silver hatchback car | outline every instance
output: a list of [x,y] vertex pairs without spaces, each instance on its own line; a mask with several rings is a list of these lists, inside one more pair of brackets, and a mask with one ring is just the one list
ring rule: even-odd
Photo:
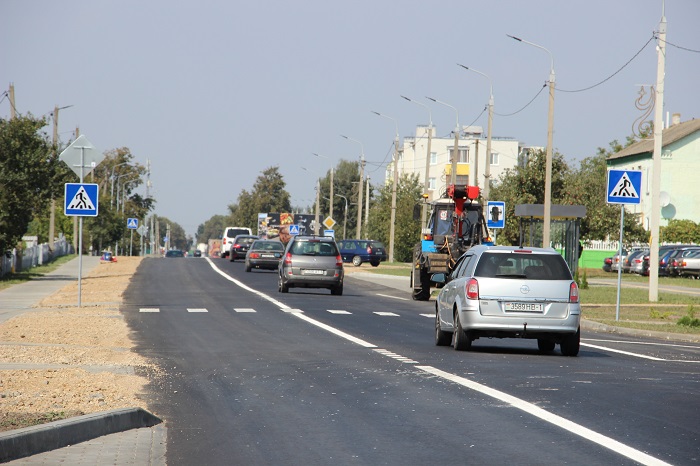
[[344,274],[343,262],[336,243],[332,237],[312,236],[294,236],[288,243],[283,256],[279,263],[278,290],[283,293],[287,293],[291,287],[317,288],[329,288],[332,295],[342,295]]
[[537,339],[539,351],[552,352],[558,343],[563,355],[575,356],[579,353],[581,308],[579,300],[579,290],[563,257],[555,249],[480,245],[469,249],[458,261],[450,275],[438,274],[433,275],[433,280],[444,285],[436,300],[435,337],[436,345],[451,345],[457,350],[470,349],[473,340],[483,337],[505,338],[509,337]]

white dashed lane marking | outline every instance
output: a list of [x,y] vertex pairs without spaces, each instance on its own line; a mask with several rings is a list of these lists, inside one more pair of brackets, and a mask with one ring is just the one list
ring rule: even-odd
[[207,313],[208,311],[207,309],[203,308],[187,308],[187,312],[192,313]]
[[349,312],[344,310],[327,310],[327,312],[338,315],[348,315],[353,314]]
[[140,307],[139,312],[144,313],[156,313],[160,312],[160,309],[158,308],[141,308]]
[[254,309],[250,308],[234,308],[234,311],[238,313],[253,313],[258,312]]
[[380,316],[382,316],[399,317],[399,314],[394,313],[390,312],[384,312],[379,311],[373,313]]

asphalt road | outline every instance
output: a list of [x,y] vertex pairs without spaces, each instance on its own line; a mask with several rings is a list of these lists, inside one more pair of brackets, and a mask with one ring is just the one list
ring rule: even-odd
[[154,359],[162,369],[147,390],[153,413],[166,420],[168,431],[167,460],[170,465],[209,464],[454,464],[694,464],[700,461],[700,397],[700,346],[584,332],[579,357],[538,353],[536,340],[479,339],[468,353],[433,345],[434,303],[411,301],[409,291],[347,276],[343,296],[331,296],[328,290],[293,289],[287,294],[277,293],[276,272],[244,272],[242,263],[218,259],[155,259],[144,260],[124,297],[124,310],[139,352]]

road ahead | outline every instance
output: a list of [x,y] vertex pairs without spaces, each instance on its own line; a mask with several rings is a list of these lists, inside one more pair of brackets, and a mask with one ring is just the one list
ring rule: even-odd
[[700,397],[700,345],[615,337],[605,334],[583,333],[581,354],[575,358],[538,353],[536,340],[476,340],[470,353],[433,345],[434,303],[410,301],[409,289],[398,290],[347,276],[343,296],[331,296],[327,290],[292,289],[288,294],[278,293],[275,272],[244,272],[242,263],[218,259],[159,259],[144,260],[125,296],[123,309],[140,353],[153,359],[162,368],[147,392],[153,413],[165,419],[168,430],[167,460],[170,465],[209,464],[478,464],[688,464],[700,462]]

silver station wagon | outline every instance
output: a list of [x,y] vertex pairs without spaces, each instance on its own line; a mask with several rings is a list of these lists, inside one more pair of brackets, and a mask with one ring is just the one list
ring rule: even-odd
[[563,355],[576,356],[579,352],[581,310],[578,287],[563,257],[555,249],[480,245],[470,249],[461,257],[450,275],[438,274],[433,275],[433,280],[444,285],[436,300],[435,339],[436,345],[451,345],[457,350],[468,350],[473,341],[481,337],[498,338],[520,338],[537,339],[539,351],[552,352],[558,343]]

